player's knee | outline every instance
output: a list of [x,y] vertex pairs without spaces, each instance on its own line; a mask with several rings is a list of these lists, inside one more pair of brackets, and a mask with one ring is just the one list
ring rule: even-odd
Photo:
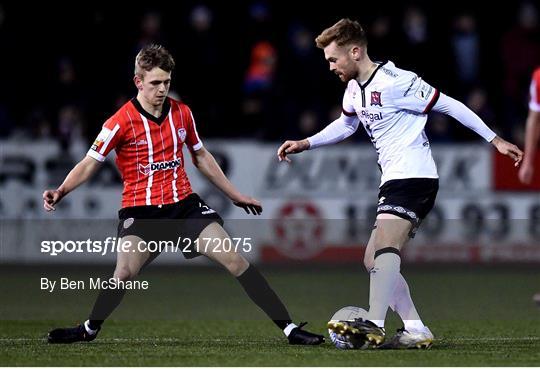
[[230,273],[234,276],[238,276],[242,274],[249,266],[249,262],[241,255],[237,254],[233,254],[231,258],[229,258],[225,264],[225,266]]
[[375,264],[374,259],[372,255],[365,255],[363,260],[364,264],[365,267],[368,272],[372,270]]
[[133,270],[128,267],[117,267],[114,273],[114,278],[123,281],[127,281],[131,280],[135,278],[138,272]]
[[364,265],[368,272],[372,270],[373,268],[375,263],[374,256],[374,251],[375,245],[370,239],[370,243],[369,245],[366,249],[363,260]]

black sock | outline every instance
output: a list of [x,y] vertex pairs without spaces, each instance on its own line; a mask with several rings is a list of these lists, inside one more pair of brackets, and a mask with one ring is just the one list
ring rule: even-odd
[[241,275],[237,277],[237,279],[253,302],[263,310],[274,322],[282,330],[286,328],[292,321],[287,310],[279,298],[269,285],[266,280],[254,266],[250,265],[246,271]]
[[107,319],[110,315],[120,303],[125,294],[126,290],[124,289],[102,289],[99,294],[97,298],[91,313],[89,317],[89,328],[93,330],[100,328],[105,319]]

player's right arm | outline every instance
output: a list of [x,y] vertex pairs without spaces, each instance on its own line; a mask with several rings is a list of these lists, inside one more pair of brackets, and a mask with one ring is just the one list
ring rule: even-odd
[[95,172],[100,168],[101,162],[89,156],[87,156],[79,162],[69,173],[61,185],[55,190],[47,190],[43,192],[44,208],[47,211],[55,211],[55,205],[64,197],[69,193],[92,177]]
[[348,116],[342,113],[340,117],[331,123],[318,133],[308,138],[297,141],[293,141],[289,140],[284,142],[278,149],[277,154],[279,161],[285,161],[290,163],[292,161],[286,156],[289,154],[294,154],[302,152],[306,150],[311,149],[340,142],[344,140],[354,133],[357,129],[359,124],[359,119],[356,117]]
[[295,141],[287,140],[278,148],[277,152],[278,160],[290,163],[292,161],[286,156],[289,154],[294,154],[302,152],[306,150],[315,148],[340,142],[352,135],[358,129],[359,123],[359,119],[356,114],[350,98],[348,88],[344,94],[343,103],[343,111],[340,117],[332,122],[322,130],[316,134],[303,140]]
[[118,144],[122,142],[123,132],[121,128],[119,120],[114,116],[103,124],[102,129],[84,158],[71,170],[60,187],[55,190],[47,190],[43,193],[44,207],[45,211],[54,211],[57,203],[69,193],[92,177],[95,172],[100,168],[101,164],[105,159],[109,152],[113,150]]

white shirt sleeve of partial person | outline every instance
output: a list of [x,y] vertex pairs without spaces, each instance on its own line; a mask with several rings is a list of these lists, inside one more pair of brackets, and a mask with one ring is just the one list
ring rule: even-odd
[[461,102],[442,93],[441,92],[439,98],[432,110],[451,116],[462,124],[475,132],[489,142],[491,142],[496,137],[496,133],[492,130],[483,122],[481,118]]
[[348,116],[343,113],[339,117],[318,133],[312,136],[307,139],[310,145],[309,149],[313,149],[318,147],[336,143],[344,140],[355,132],[358,128],[359,124],[359,120],[357,116]]

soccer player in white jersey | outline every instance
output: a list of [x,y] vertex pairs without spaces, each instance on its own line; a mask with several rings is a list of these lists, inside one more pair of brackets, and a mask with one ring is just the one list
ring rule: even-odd
[[[342,141],[354,133],[361,122],[368,134],[378,154],[378,162],[382,173],[376,222],[366,249],[364,263],[370,274],[369,312],[366,319],[350,323],[343,322],[328,327],[337,333],[354,338],[355,342],[369,341],[372,346],[383,348],[428,348],[432,344],[433,334],[423,323],[412,301],[407,283],[400,271],[400,250],[416,230],[420,222],[433,207],[438,188],[438,174],[427,137],[424,130],[428,113],[433,110],[450,115],[495,146],[499,152],[512,158],[518,167],[523,154],[518,147],[498,137],[482,120],[463,104],[442,93],[413,72],[397,68],[392,62],[372,62],[367,53],[367,42],[364,30],[358,22],[343,18],[331,27],[324,30],[316,39],[317,47],[323,49],[331,70],[347,85],[343,99],[343,114],[314,136],[298,141],[286,141],[279,148],[277,153],[279,160],[291,162],[287,155]],[[393,338],[383,343],[385,339],[384,323],[388,307],[396,311],[403,321],[404,325]]]

